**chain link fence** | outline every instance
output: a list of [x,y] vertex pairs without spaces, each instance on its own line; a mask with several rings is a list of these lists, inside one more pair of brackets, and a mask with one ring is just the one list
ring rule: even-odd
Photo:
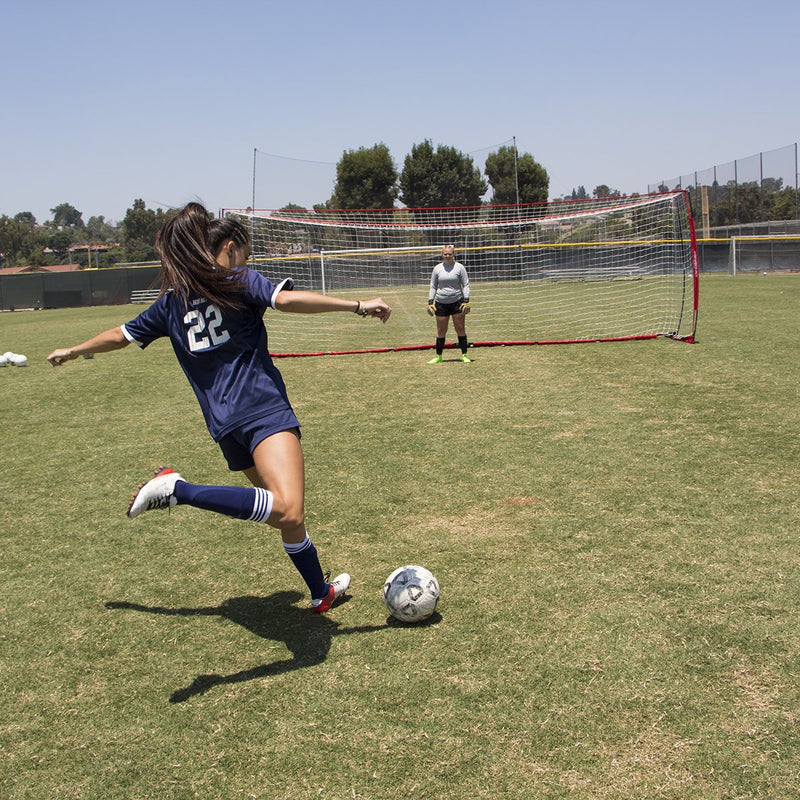
[[648,192],[656,192],[683,189],[689,192],[698,235],[702,239],[748,235],[778,236],[800,234],[800,170],[798,166],[798,143],[780,148],[764,152],[676,177],[648,184]]

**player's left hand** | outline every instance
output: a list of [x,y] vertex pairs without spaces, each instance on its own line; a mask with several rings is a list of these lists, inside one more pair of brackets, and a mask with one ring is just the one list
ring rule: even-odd
[[470,305],[469,301],[464,301],[461,305],[459,309],[460,313],[467,314],[470,312]]
[[380,298],[375,298],[362,303],[362,309],[366,310],[365,316],[377,318],[386,323],[391,313],[391,307]]

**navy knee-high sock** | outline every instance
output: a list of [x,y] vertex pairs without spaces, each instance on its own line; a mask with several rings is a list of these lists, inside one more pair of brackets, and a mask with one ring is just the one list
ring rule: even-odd
[[272,494],[266,489],[251,487],[216,486],[190,484],[184,481],[176,481],[173,495],[177,503],[215,512],[239,519],[266,522],[272,510],[273,501]]
[[284,542],[284,548],[287,554],[306,583],[314,600],[322,599],[328,594],[328,585],[325,580],[315,547],[307,535],[301,543],[292,544]]

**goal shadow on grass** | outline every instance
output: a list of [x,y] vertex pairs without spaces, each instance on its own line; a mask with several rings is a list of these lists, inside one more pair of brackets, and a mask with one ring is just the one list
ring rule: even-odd
[[[344,627],[324,614],[316,615],[307,608],[298,608],[295,604],[304,597],[299,591],[280,591],[265,597],[247,596],[231,598],[217,606],[172,608],[157,606],[147,606],[126,601],[105,603],[106,608],[114,610],[130,610],[168,616],[199,616],[220,617],[239,625],[259,637],[284,643],[293,656],[226,675],[214,674],[200,674],[188,685],[172,692],[169,699],[171,703],[178,703],[203,694],[216,686],[234,684],[272,676],[318,664],[326,659],[333,637],[337,635],[374,632],[387,629],[387,625]],[[335,607],[339,607],[350,600],[346,595],[338,601]]]

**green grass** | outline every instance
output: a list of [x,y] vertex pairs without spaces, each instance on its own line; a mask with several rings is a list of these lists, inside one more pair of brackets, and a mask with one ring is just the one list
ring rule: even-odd
[[[352,597],[323,619],[309,614],[302,586],[272,529],[183,507],[129,521],[123,514],[130,492],[158,463],[169,463],[194,482],[242,482],[227,471],[167,343],[79,360],[53,371],[45,355],[134,316],[141,306],[0,314],[0,348],[28,355],[29,367],[0,369],[3,456],[0,489],[0,798],[53,798],[394,800],[398,798],[788,798],[797,796],[800,708],[799,394],[800,276],[703,277],[698,345],[656,342],[475,349],[473,365],[426,366],[427,351],[279,361],[305,432],[308,526],[326,567],[353,573]],[[420,628],[388,624],[379,589],[391,569],[410,560],[431,568],[443,586],[439,617]]]

